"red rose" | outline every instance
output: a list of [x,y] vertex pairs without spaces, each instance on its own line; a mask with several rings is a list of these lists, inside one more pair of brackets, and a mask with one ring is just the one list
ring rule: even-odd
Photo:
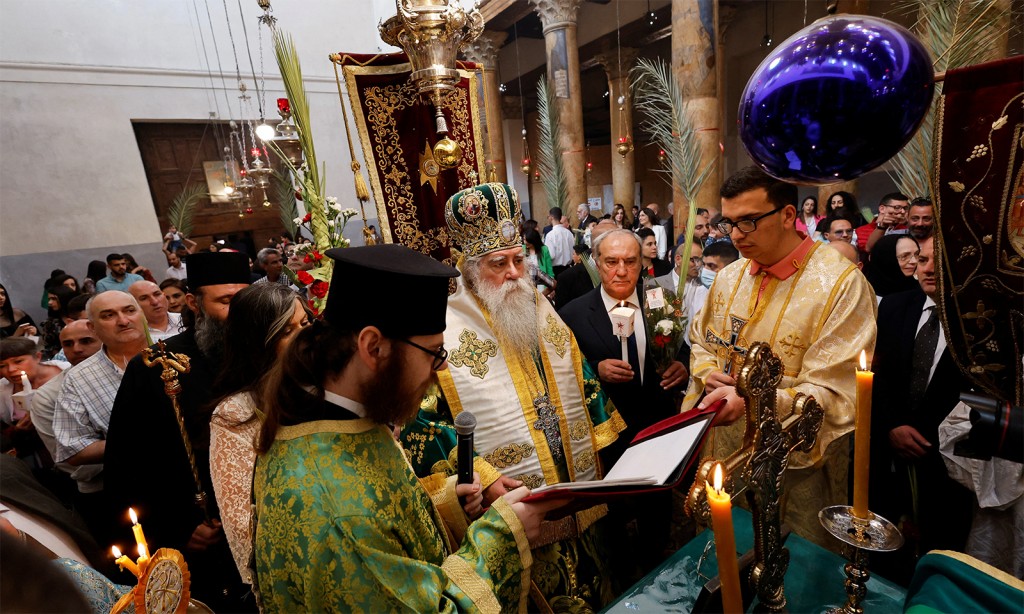
[[308,264],[313,262],[312,256],[308,253],[304,255],[303,262]]
[[307,301],[307,305],[315,317],[319,317],[319,312],[315,305],[315,301],[311,299]]
[[277,98],[277,105],[280,112],[286,114],[290,113],[290,103],[288,98]]
[[312,295],[318,298],[323,298],[326,296],[329,289],[329,284],[323,281],[317,280],[310,286],[310,291]]
[[314,260],[318,263],[322,260],[323,256],[322,254],[315,250],[313,250],[312,253],[313,260]]
[[310,222],[311,218],[311,213],[307,213],[302,219],[302,223],[306,223]]
[[312,284],[315,280],[308,272],[304,271],[299,271],[296,275],[297,279],[304,285],[308,285]]

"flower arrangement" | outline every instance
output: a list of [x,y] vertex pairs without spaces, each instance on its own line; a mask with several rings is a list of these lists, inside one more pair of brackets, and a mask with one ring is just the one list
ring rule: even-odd
[[[317,243],[301,243],[296,248],[296,253],[308,269],[294,271],[286,266],[284,270],[294,284],[307,290],[308,306],[318,316],[330,286],[331,268],[324,266],[330,259],[325,257]],[[323,202],[322,211],[327,227],[327,243],[329,248],[340,248],[349,247],[350,241],[342,235],[350,219],[359,215],[356,210],[340,206],[335,197],[326,197]],[[308,211],[304,216],[294,218],[293,223],[299,228],[304,228],[312,234],[311,224],[314,212]],[[303,196],[297,192],[296,199],[301,200]]]
[[682,309],[682,295],[663,288],[653,280],[648,279],[645,284],[644,318],[648,340],[648,355],[654,362],[656,370],[659,374],[663,373],[675,360],[687,326],[687,319]]

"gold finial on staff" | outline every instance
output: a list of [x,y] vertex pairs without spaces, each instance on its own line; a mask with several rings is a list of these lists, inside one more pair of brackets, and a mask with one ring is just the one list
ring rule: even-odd
[[202,484],[197,467],[193,450],[178,401],[178,396],[181,392],[182,388],[178,378],[180,374],[189,373],[190,369],[190,357],[184,354],[171,352],[166,350],[163,340],[159,340],[156,349],[151,347],[143,350],[142,357],[144,364],[148,367],[158,367],[162,369],[160,376],[164,384],[164,392],[170,399],[179,428],[180,435],[186,451],[196,490],[195,501],[203,512],[206,521],[210,520],[207,505],[207,496]]

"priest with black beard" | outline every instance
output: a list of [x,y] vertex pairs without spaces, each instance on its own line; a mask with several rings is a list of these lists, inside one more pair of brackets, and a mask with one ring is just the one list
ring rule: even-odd
[[189,371],[178,376],[181,387],[178,402],[206,499],[206,515],[197,503],[195,480],[170,398],[165,393],[159,364],[148,368],[139,355],[126,368],[111,414],[105,454],[105,488],[115,509],[124,512],[113,535],[122,535],[129,544],[132,537],[127,511],[132,506],[143,524],[151,552],[164,547],[182,551],[191,572],[191,594],[217,612],[253,611],[254,604],[239,576],[222,529],[209,471],[209,449],[212,387],[221,359],[225,325],[232,296],[249,284],[250,274],[247,255],[235,252],[201,252],[187,257],[189,273],[187,304],[182,320],[185,331],[164,341],[167,353],[183,354],[189,357]]

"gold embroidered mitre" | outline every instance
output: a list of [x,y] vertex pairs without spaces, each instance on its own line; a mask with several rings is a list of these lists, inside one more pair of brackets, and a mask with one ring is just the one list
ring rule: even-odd
[[523,242],[519,231],[522,215],[517,193],[511,186],[501,183],[486,183],[460,191],[448,199],[445,206],[445,216],[451,238],[466,257],[476,257],[495,251],[522,246]]

